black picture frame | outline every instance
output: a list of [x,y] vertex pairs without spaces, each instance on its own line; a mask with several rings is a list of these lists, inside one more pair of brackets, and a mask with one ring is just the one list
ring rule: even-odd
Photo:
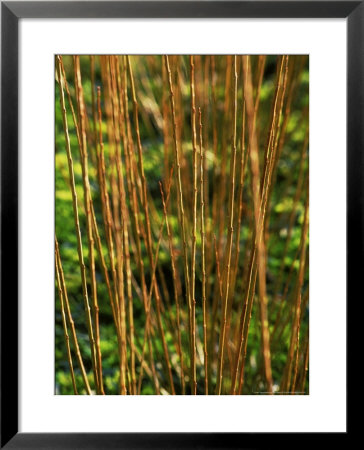
[[[84,449],[107,449],[125,448],[130,449],[161,448],[272,448],[272,437],[279,438],[279,447],[284,447],[293,442],[306,445],[312,436],[306,432],[297,441],[297,434],[271,433],[88,433],[18,433],[18,249],[18,100],[18,23],[21,18],[241,18],[347,18],[347,299],[357,303],[357,293],[362,292],[361,281],[363,274],[363,237],[364,191],[363,174],[364,124],[364,1],[199,1],[193,2],[171,1],[120,1],[16,2],[1,2],[1,249],[0,266],[1,286],[0,290],[1,336],[1,438],[0,447],[8,449]],[[348,438],[349,424],[347,414],[347,433],[338,433],[335,439]],[[328,437],[323,434],[315,434],[315,444]]]

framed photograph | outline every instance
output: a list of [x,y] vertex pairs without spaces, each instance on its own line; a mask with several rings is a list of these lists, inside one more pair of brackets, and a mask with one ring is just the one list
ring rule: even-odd
[[1,2],[1,448],[268,448],[277,437],[284,446],[326,434],[348,438],[347,303],[357,295],[363,267],[363,159],[363,31],[364,7],[361,1],[205,1]]

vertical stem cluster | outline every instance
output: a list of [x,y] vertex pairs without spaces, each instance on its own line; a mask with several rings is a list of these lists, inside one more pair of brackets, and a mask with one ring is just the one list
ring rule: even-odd
[[69,369],[69,390],[76,394],[185,394],[306,393],[309,355],[308,312],[308,229],[309,215],[308,192],[308,61],[306,56],[167,55],[159,56],[75,55],[56,58],[57,99],[56,120],[56,212],[55,265],[58,297],[56,320],[64,339],[62,367]]

